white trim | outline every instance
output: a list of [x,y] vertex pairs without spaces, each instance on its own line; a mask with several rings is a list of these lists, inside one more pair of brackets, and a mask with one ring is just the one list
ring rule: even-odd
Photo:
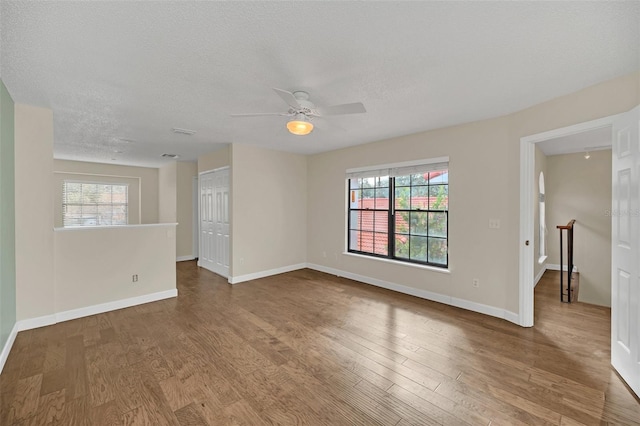
[[89,230],[112,229],[125,229],[136,228],[177,226],[179,223],[155,223],[153,224],[143,224],[121,225],[93,226],[87,226],[65,227],[55,227],[54,231],[58,232],[63,231],[76,231]]
[[[534,189],[535,143],[597,129],[612,125],[618,115],[610,116],[536,134],[520,138],[520,186],[519,257],[519,325],[526,327],[532,327],[534,318],[533,311],[534,298],[533,293],[533,256],[530,252],[533,248],[532,243],[529,247],[524,244],[528,240],[531,244],[534,240],[532,233],[534,226],[533,209]],[[546,268],[551,269],[548,264]]]
[[449,162],[449,156],[440,157],[420,160],[413,160],[404,162],[390,163],[370,166],[351,168],[347,169],[345,173],[353,173],[364,172],[373,170],[377,170],[387,168],[389,169],[394,168],[406,167],[439,163]]
[[303,269],[307,267],[307,263],[301,263],[299,264],[291,265],[283,267],[258,272],[244,275],[236,276],[229,276],[228,279],[229,284],[234,284],[266,277],[283,273],[290,272],[296,270]]
[[546,265],[542,267],[540,271],[536,276],[534,279],[534,288],[535,288],[547,269],[547,265]]
[[348,252],[343,252],[342,255],[351,256],[356,257],[361,259],[372,260],[379,262],[383,262],[397,265],[402,266],[406,266],[436,272],[445,274],[449,274],[451,273],[450,269],[446,268],[441,268],[433,266],[427,265],[404,261],[373,256],[356,253]]
[[0,353],[0,374],[3,369],[7,359],[18,333],[18,327],[16,322],[13,327],[1,352]]
[[538,264],[544,264],[546,261],[548,257],[547,255],[543,255],[538,258]]
[[178,294],[177,289],[168,290],[105,303],[60,312],[50,315],[18,321],[16,327],[18,331],[28,330],[79,318],[121,309],[170,298],[177,297]]
[[[560,271],[561,269],[559,264],[547,264],[546,267],[547,269],[556,271]],[[565,273],[568,269],[568,265],[564,264],[566,265],[562,265],[562,271],[565,271]],[[573,269],[573,273],[577,273],[579,271],[578,270],[577,266],[574,265]]]
[[187,255],[185,256],[177,256],[176,258],[176,262],[178,262],[194,260],[196,259],[196,257],[192,255]]
[[198,173],[198,179],[201,175],[209,173],[221,171],[226,169],[230,169],[230,167],[231,166],[227,165],[225,166],[224,166],[213,169],[202,171]]
[[499,308],[441,294],[386,281],[320,265],[307,263],[307,268],[350,279],[394,291],[437,302],[488,315],[503,319],[518,324],[519,319],[518,314]]

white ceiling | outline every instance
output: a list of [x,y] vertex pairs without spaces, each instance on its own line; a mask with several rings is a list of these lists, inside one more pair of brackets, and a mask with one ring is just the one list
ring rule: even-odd
[[[229,143],[244,143],[300,153],[315,153],[421,131],[503,115],[640,69],[640,2],[148,2],[35,2],[1,1],[1,77],[16,102],[51,108],[54,112],[54,151],[57,158],[157,167],[169,161],[159,156],[164,153],[180,154],[180,160],[195,160],[199,154],[209,152]],[[314,133],[303,138],[286,133],[284,117],[230,118],[231,113],[286,111],[288,106],[271,90],[275,87],[291,91],[306,89],[317,106],[363,101],[367,114],[316,119]],[[177,135],[169,131],[173,126],[197,130],[194,136]]]
[[575,134],[547,140],[536,144],[543,152],[547,156],[601,150],[610,149],[612,145],[612,130],[611,126],[606,126],[601,128],[582,132]]

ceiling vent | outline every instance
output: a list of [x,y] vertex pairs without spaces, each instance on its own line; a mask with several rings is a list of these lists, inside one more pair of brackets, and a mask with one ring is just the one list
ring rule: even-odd
[[175,154],[169,154],[165,153],[161,155],[161,156],[165,158],[169,158],[174,159],[179,158],[179,155]]
[[196,131],[187,129],[179,128],[172,128],[172,131],[175,133],[179,134],[192,135],[196,133]]

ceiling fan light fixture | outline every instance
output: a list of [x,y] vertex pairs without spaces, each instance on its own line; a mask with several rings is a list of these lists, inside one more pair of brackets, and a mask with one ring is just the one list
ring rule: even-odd
[[297,114],[294,119],[290,120],[287,124],[287,128],[289,132],[295,135],[300,135],[300,136],[309,134],[313,130],[314,126],[304,114]]

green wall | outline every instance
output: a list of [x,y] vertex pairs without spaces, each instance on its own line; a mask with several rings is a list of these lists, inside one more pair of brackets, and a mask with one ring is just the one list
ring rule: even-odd
[[[0,79],[0,352],[2,351],[16,322],[16,280],[15,257],[15,212],[14,145],[14,103],[3,82]],[[0,360],[0,371],[3,366]]]

